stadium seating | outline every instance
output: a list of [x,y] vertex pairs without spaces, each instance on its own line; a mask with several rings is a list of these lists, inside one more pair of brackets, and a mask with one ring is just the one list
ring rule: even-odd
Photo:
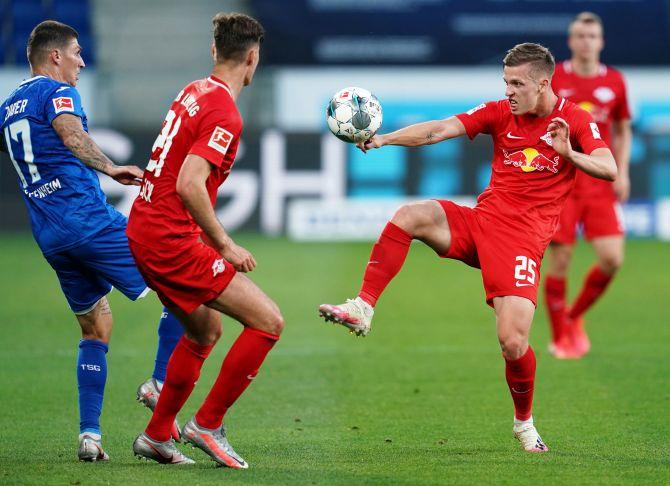
[[0,65],[27,65],[26,43],[32,29],[40,22],[47,19],[55,19],[73,26],[80,33],[80,43],[86,47],[83,56],[87,64],[93,62],[93,50],[91,26],[91,6],[89,0],[0,0],[0,25],[2,34],[0,38]]

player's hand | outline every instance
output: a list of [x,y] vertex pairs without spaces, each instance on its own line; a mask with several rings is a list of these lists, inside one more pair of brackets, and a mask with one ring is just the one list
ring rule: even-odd
[[251,272],[256,266],[256,262],[251,253],[242,247],[231,241],[225,248],[220,251],[221,255],[229,262],[231,263],[236,270],[244,273]]
[[569,136],[570,136],[570,129],[568,124],[564,119],[557,117],[552,119],[550,124],[548,126],[547,130],[552,139],[552,148],[560,155],[569,159],[572,149]]
[[380,148],[384,145],[383,136],[381,135],[375,135],[367,140],[363,142],[358,142],[356,145],[359,149],[365,153],[371,149],[375,149]]
[[136,166],[121,166],[113,165],[106,174],[108,175],[118,182],[125,185],[134,185],[138,186],[141,185],[143,174],[143,170]]
[[613,183],[613,188],[616,196],[619,201],[623,203],[629,199],[630,193],[630,177],[626,174],[618,174],[617,177]]

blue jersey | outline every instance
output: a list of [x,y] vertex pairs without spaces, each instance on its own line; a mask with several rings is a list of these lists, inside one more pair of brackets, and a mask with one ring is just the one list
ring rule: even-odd
[[18,175],[19,184],[29,211],[33,235],[45,255],[75,247],[113,223],[125,224],[125,217],[107,203],[95,171],[85,165],[65,146],[52,126],[53,120],[61,114],[72,114],[81,118],[83,127],[87,131],[87,121],[78,91],[73,87],[44,76],[36,76],[21,83],[0,106],[0,128],[11,159]]

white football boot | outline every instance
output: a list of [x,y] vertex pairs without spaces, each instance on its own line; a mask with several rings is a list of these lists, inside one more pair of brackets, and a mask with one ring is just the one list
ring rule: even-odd
[[374,308],[362,299],[359,296],[354,299],[347,299],[345,303],[340,305],[322,304],[319,308],[319,315],[324,318],[327,322],[329,321],[343,325],[358,336],[367,336],[371,329],[371,322],[374,312]]
[[[137,400],[152,411],[155,409],[162,387],[154,378],[150,378],[139,386],[137,390]],[[178,423],[176,418],[171,429],[171,436],[175,441],[180,442],[181,440],[179,423]]]
[[185,442],[200,449],[210,456],[213,460],[222,466],[238,469],[247,469],[250,465],[238,454],[237,454],[228,441],[225,427],[222,425],[220,429],[207,429],[199,426],[194,417],[185,424],[182,432],[182,436]]
[[519,421],[515,419],[513,429],[514,437],[519,441],[526,452],[530,452],[539,453],[548,452],[549,448],[543,442],[533,423],[533,417],[526,421]]
[[188,465],[193,464],[196,462],[186,456],[177,449],[173,438],[163,442],[153,440],[145,433],[141,433],[135,440],[133,444],[133,452],[137,458],[151,459],[162,464],[183,465]]
[[101,436],[98,434],[90,432],[84,432],[79,435],[78,457],[80,461],[89,462],[104,461],[108,461],[109,457],[102,448],[101,443]]

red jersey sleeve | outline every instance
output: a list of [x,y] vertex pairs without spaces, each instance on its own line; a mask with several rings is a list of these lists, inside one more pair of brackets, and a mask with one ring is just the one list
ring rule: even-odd
[[616,121],[621,120],[627,120],[631,118],[626,85],[622,75],[619,76],[620,92],[620,96],[619,96],[616,104],[611,112],[612,120]]
[[597,125],[589,113],[580,108],[576,108],[569,122],[570,130],[574,135],[574,139],[581,148],[582,153],[589,155],[595,150],[599,148],[610,148],[602,139]]
[[459,114],[455,116],[463,123],[469,139],[473,139],[477,134],[482,133],[490,134],[493,133],[495,124],[500,118],[500,111],[498,102],[492,100],[491,102],[483,103],[464,113]]
[[196,127],[194,135],[195,141],[187,153],[201,156],[217,167],[221,167],[229,148],[233,145],[233,141],[239,138],[242,129],[240,121],[238,117],[232,116],[229,112],[222,110],[212,110],[204,115]]

